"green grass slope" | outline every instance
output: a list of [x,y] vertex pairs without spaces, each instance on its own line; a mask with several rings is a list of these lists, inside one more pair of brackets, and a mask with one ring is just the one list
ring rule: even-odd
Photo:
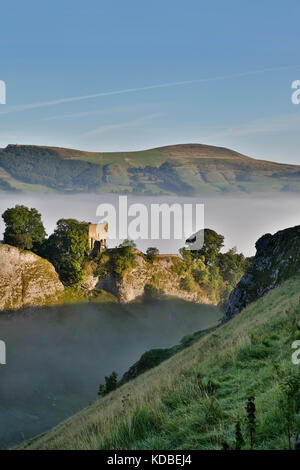
[[[21,448],[32,449],[220,449],[224,441],[231,445],[235,438],[235,424],[240,419],[245,440],[244,448],[249,448],[249,441],[245,423],[245,405],[247,398],[254,393],[256,400],[256,417],[257,423],[255,449],[285,449],[289,447],[281,397],[281,384],[291,375],[299,374],[299,366],[293,365],[291,359],[292,352],[291,343],[300,337],[300,277],[294,277],[250,305],[231,321],[154,368],[137,377],[48,432],[24,443]],[[293,440],[300,425],[293,421],[291,425]]]
[[231,193],[276,192],[287,191],[300,192],[300,166],[275,163],[251,158],[229,149],[201,144],[183,144],[132,152],[87,152],[63,148],[23,145],[9,145],[4,149],[0,149],[0,191],[16,190],[21,191],[32,191],[35,186],[37,191],[49,190],[59,192],[87,192],[110,193],[118,192],[140,194],[157,194],[186,195]]

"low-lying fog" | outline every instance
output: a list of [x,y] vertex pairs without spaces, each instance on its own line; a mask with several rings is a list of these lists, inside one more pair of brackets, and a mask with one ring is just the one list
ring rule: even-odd
[[[170,197],[152,197],[132,196],[128,197],[128,205],[134,203],[143,203],[148,205],[152,202],[159,203],[166,202],[170,204],[175,203],[204,203],[205,211],[205,226],[213,229],[225,236],[225,249],[236,246],[239,252],[243,252],[247,256],[255,254],[255,241],[265,233],[273,233],[277,231],[300,223],[299,212],[299,195],[281,193],[280,195],[269,194],[257,196],[232,196],[196,198]],[[19,195],[3,193],[0,197],[0,213],[16,204],[21,204],[37,208],[42,214],[43,221],[49,234],[51,234],[59,218],[75,218],[95,223],[100,219],[96,214],[97,206],[102,203],[112,203],[118,209],[118,196],[112,195],[78,194],[74,195],[36,194]],[[138,248],[145,250],[150,246],[157,246],[162,253],[175,253],[183,244],[184,240],[143,240],[137,242]],[[4,229],[4,225],[1,218],[0,223],[0,238]],[[115,246],[119,241],[110,241],[110,247]]]
[[96,399],[99,384],[104,382],[104,376],[110,374],[114,369],[121,376],[140,356],[144,352],[154,347],[168,347],[178,343],[183,336],[212,325],[220,318],[221,312],[215,307],[192,304],[179,300],[166,300],[154,302],[121,306],[117,304],[82,304],[58,307],[28,309],[12,314],[0,314],[0,338],[6,342],[7,350],[7,365],[0,365],[0,448],[6,447],[42,432],[83,408]]

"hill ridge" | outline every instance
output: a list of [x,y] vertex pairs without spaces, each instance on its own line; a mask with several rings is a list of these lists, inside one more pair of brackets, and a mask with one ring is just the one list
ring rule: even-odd
[[190,196],[204,194],[210,195],[240,193],[279,192],[300,192],[300,165],[287,164],[255,159],[225,147],[218,147],[206,144],[186,143],[153,148],[139,151],[117,152],[87,152],[80,150],[57,147],[28,145],[9,145],[4,149],[0,149],[0,191],[33,191],[86,192],[158,195],[181,195]]

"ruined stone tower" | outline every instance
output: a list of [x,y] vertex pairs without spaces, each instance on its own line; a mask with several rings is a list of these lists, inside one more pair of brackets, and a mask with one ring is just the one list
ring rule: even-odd
[[107,248],[108,244],[108,223],[104,222],[106,223],[96,224],[89,224],[89,234],[88,232],[89,245],[92,251],[100,251],[103,249]]

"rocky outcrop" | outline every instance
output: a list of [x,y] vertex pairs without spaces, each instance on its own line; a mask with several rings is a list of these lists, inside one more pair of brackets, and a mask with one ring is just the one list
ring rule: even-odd
[[17,309],[26,306],[46,305],[55,302],[62,293],[64,289],[52,264],[29,251],[24,251],[12,246],[1,244],[0,247],[0,310],[8,310]]
[[180,268],[182,261],[179,257],[175,256],[161,255],[155,258],[152,262],[148,262],[141,254],[137,253],[135,259],[135,267],[125,271],[121,278],[117,278],[110,274],[103,278],[100,277],[96,287],[113,293],[121,303],[127,303],[141,297],[146,293],[155,293],[171,296],[198,303],[211,304],[213,303],[206,294],[199,286],[195,284],[191,292],[186,290],[182,287],[182,281],[184,274],[180,273]]
[[223,319],[223,323],[225,323],[237,314],[251,302],[264,295],[272,289],[276,287],[284,281],[300,272],[300,226],[295,227],[280,231],[273,235],[267,234],[261,237],[256,243],[256,254],[250,267],[230,295],[229,300]]

